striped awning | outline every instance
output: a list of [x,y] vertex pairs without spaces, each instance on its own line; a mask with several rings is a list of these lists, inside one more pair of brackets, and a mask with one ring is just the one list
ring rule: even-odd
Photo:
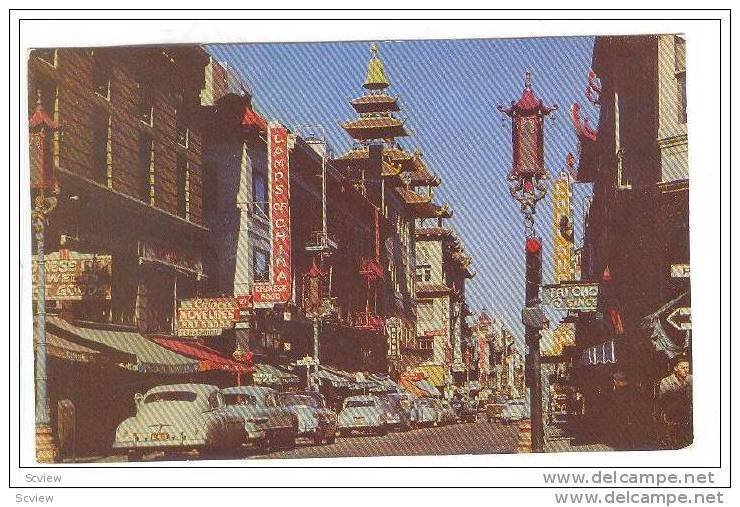
[[130,370],[142,373],[171,374],[187,374],[199,371],[199,362],[167,349],[151,341],[137,332],[85,327],[75,325],[55,316],[47,316],[47,337],[51,335],[96,351],[109,358],[109,362]]

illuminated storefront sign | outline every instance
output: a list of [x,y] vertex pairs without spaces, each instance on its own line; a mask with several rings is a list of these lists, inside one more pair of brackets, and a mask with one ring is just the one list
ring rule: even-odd
[[550,305],[554,308],[560,310],[596,311],[598,301],[599,287],[598,283],[563,283],[559,285],[550,285],[542,287],[542,297],[543,303]]
[[266,283],[255,283],[254,290],[254,307],[270,307],[277,303],[287,303],[291,297],[292,275],[291,252],[290,214],[289,159],[288,152],[290,148],[287,129],[282,125],[275,123],[271,123],[268,128],[269,201],[271,238],[272,250],[270,272],[270,281]]
[[231,329],[240,317],[240,309],[236,298],[230,297],[222,298],[197,298],[180,300],[177,312],[176,335],[182,337],[211,336],[219,335],[226,329]]

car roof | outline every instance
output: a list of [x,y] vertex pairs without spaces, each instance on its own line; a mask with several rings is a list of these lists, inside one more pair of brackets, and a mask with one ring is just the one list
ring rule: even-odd
[[374,401],[378,399],[378,397],[373,395],[355,395],[357,396],[352,396],[345,398],[345,401],[349,400],[358,401],[366,401],[370,400]]
[[181,384],[171,384],[155,386],[148,390],[146,394],[176,391],[188,391],[207,395],[216,390],[219,390],[217,386],[208,384],[188,383],[183,383]]
[[263,395],[267,393],[278,392],[272,388],[261,386],[232,386],[234,387],[222,388],[221,391],[224,394],[256,394]]

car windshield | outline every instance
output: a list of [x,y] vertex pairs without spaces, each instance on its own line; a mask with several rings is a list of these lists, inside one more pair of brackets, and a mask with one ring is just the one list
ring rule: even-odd
[[282,400],[282,404],[286,406],[306,406],[314,408],[319,408],[317,401],[313,398],[309,396],[301,395],[295,395],[289,394],[284,396]]
[[370,407],[374,407],[376,403],[372,400],[347,400],[345,403],[345,408],[349,408]]
[[194,402],[197,398],[197,394],[189,391],[163,391],[150,394],[145,398],[144,403],[147,404],[159,402],[167,402],[171,401],[186,402]]
[[241,405],[256,406],[257,402],[257,398],[253,395],[244,394],[238,393],[234,393],[230,394],[224,394],[224,400],[225,404],[230,406]]

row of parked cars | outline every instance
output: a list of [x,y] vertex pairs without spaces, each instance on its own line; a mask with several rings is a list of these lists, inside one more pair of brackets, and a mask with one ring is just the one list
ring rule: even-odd
[[333,443],[337,435],[347,435],[353,432],[369,432],[382,435],[393,429],[404,431],[415,427],[444,425],[462,420],[475,420],[477,414],[474,406],[430,398],[415,398],[408,394],[394,393],[389,394],[352,396],[345,399],[338,414],[326,406],[323,396],[318,393],[281,393],[268,387],[242,386],[225,388],[204,384],[174,384],[154,387],[144,394],[135,395],[136,414],[122,422],[117,428],[113,448],[119,451],[127,452],[131,461],[141,460],[144,453],[154,451],[177,452],[196,450],[202,455],[238,455],[245,449],[244,444],[266,450],[294,447],[297,439],[307,438],[318,444]]

